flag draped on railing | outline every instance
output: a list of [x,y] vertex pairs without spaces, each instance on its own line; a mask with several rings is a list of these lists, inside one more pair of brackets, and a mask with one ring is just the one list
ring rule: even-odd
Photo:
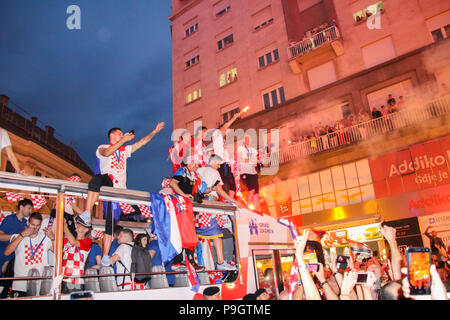
[[159,248],[161,252],[162,261],[166,264],[169,262],[182,251],[181,237],[180,234],[176,217],[175,207],[170,205],[169,200],[165,198],[162,194],[154,193],[150,192],[151,204],[151,213],[152,211],[154,229],[158,239]]

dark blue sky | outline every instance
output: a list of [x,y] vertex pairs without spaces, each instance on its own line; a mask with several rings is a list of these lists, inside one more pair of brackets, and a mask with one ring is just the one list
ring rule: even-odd
[[[158,192],[163,178],[171,173],[171,167],[167,155],[172,129],[172,80],[171,59],[170,14],[171,0],[0,0],[0,94],[6,94],[16,103],[43,122],[54,127],[63,138],[63,142],[76,141],[76,150],[87,164],[94,170],[96,149],[99,144],[108,142],[106,135],[110,127],[120,127],[127,131],[134,128],[136,132],[136,141],[152,130],[159,121],[166,121],[166,127],[148,145],[136,152],[128,162],[128,188]],[[81,8],[81,30],[68,30],[66,20],[70,15],[66,13],[67,7],[74,4]]]

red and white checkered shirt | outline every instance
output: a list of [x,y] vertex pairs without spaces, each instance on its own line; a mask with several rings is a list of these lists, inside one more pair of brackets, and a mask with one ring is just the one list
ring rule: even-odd
[[223,228],[227,221],[228,217],[225,216],[220,214],[213,214],[202,212],[195,212],[195,227],[198,228],[203,227],[207,227],[211,226],[211,218],[216,218],[218,226],[222,228]]
[[[84,267],[87,257],[92,246],[92,241],[89,237],[78,241],[80,242],[80,248],[71,245],[67,238],[64,238],[63,249],[63,272],[64,276],[78,276],[84,274]],[[64,279],[64,281],[73,283],[74,284],[83,284],[85,279],[79,278],[72,278],[70,279]]]

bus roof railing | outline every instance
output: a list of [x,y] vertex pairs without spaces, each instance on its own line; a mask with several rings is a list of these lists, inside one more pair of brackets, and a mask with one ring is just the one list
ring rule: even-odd
[[[6,172],[0,172],[0,188],[16,190],[23,190],[38,193],[56,194],[61,192],[73,196],[86,197],[88,192],[88,184],[80,182],[33,176],[29,176]],[[150,193],[143,191],[129,189],[125,189],[109,187],[101,187],[99,200],[119,202],[125,202],[131,204],[136,204],[151,205]],[[205,200],[201,203],[193,202],[193,207],[194,211],[199,211],[214,214],[224,214],[231,215],[238,209],[234,206],[226,203],[214,201]]]

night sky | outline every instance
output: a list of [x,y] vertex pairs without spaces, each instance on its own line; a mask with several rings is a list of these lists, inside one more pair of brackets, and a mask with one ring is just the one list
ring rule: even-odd
[[[95,162],[95,151],[98,145],[108,143],[107,132],[111,127],[120,127],[125,131],[135,129],[136,141],[154,129],[158,122],[164,121],[167,125],[149,144],[135,153],[128,161],[128,189],[158,192],[163,178],[171,174],[171,165],[167,158],[172,128],[172,86],[170,16],[171,0],[0,0],[0,94],[7,94],[10,99],[43,122],[55,128],[57,134],[61,134],[63,143],[76,142],[76,150],[85,162],[94,170]],[[71,15],[65,12],[70,5],[78,5],[81,10],[81,30],[69,30],[65,23]]]

